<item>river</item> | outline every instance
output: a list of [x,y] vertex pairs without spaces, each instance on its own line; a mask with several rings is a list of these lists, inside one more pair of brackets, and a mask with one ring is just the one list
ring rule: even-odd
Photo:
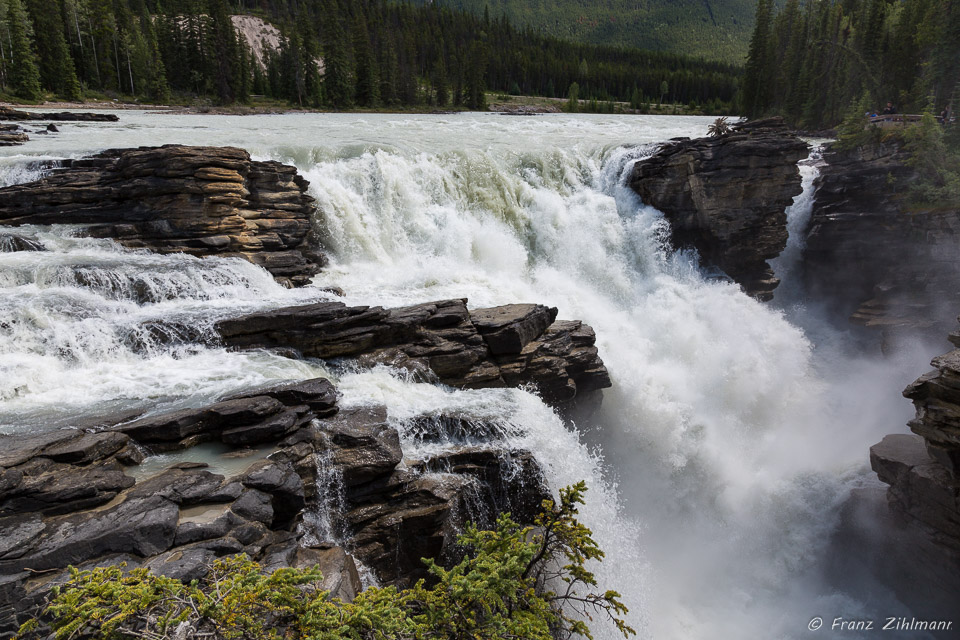
[[[0,253],[0,432],[15,433],[66,426],[73,419],[132,408],[194,406],[261,381],[332,375],[320,363],[297,361],[268,353],[231,353],[217,347],[159,344],[140,328],[150,319],[175,319],[208,328],[220,316],[332,297],[320,288],[341,286],[348,304],[396,305],[465,296],[472,307],[533,301],[559,307],[561,319],[583,319],[597,331],[597,344],[613,380],[598,414],[567,425],[533,394],[523,390],[454,390],[418,383],[388,368],[337,377],[345,406],[382,402],[398,426],[409,416],[443,412],[501,422],[514,446],[534,450],[553,489],[585,478],[591,488],[583,517],[608,555],[598,573],[601,586],[622,592],[640,637],[680,639],[807,637],[811,617],[910,615],[880,584],[836,585],[830,577],[831,544],[842,506],[855,488],[878,485],[868,466],[868,448],[885,434],[904,430],[912,409],[899,390],[924,370],[931,354],[921,346],[884,361],[849,348],[846,332],[822,322],[804,302],[793,275],[802,250],[802,227],[812,203],[815,167],[804,167],[805,190],[791,209],[791,247],[776,266],[787,281],[774,303],[760,304],[729,282],[703,277],[692,254],[669,250],[669,226],[659,211],[643,205],[622,181],[631,164],[671,137],[705,135],[710,117],[554,115],[522,118],[485,114],[438,116],[333,114],[257,116],[179,115],[123,111],[119,123],[64,123],[58,135],[36,135],[25,147],[0,149],[0,185],[36,178],[28,163],[38,158],[78,157],[101,149],[172,143],[241,146],[255,157],[296,164],[318,202],[316,225],[332,263],[304,290],[284,290],[264,271],[241,260],[158,255],[121,249],[110,241],[78,238],[70,228],[27,228],[50,252]],[[600,629],[597,638],[615,638],[612,629]]]

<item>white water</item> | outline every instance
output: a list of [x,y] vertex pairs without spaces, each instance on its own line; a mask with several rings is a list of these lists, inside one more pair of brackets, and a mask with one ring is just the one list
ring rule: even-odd
[[[709,118],[567,116],[512,118],[489,115],[430,117],[348,115],[240,117],[148,115],[123,112],[120,125],[70,126],[17,152],[74,157],[100,148],[174,142],[242,145],[256,155],[298,164],[321,208],[316,221],[333,262],[315,284],[342,286],[348,303],[391,305],[466,296],[473,307],[528,301],[558,306],[561,318],[582,318],[596,329],[600,351],[614,382],[598,415],[570,430],[535,396],[520,390],[452,391],[408,381],[383,368],[340,378],[345,404],[384,403],[396,424],[416,415],[442,412],[501,421],[512,445],[536,451],[553,489],[584,478],[592,487],[584,517],[609,555],[599,573],[602,586],[623,592],[642,638],[803,638],[810,617],[902,614],[893,600],[871,601],[835,589],[822,575],[839,508],[853,487],[871,482],[866,450],[885,433],[902,430],[910,411],[898,390],[924,369],[926,353],[883,365],[846,356],[831,346],[843,337],[805,317],[803,331],[778,308],[754,302],[732,284],[705,281],[691,258],[665,249],[669,230],[660,213],[641,204],[620,182],[631,162],[649,151],[644,145],[679,135],[703,135]],[[316,366],[265,354],[236,354],[213,348],[150,343],[147,349],[128,346],[131,330],[149,318],[208,324],[210,317],[324,297],[317,290],[285,291],[248,263],[122,252],[108,242],[72,239],[63,229],[30,231],[55,251],[45,254],[0,254],[0,422],[5,430],[30,430],[64,422],[68,416],[155,403],[196,403],[266,379],[300,378],[323,374]],[[801,196],[790,212],[792,233],[803,226],[810,200]],[[802,249],[795,236],[780,265],[787,274]],[[405,437],[407,452],[423,446]]]

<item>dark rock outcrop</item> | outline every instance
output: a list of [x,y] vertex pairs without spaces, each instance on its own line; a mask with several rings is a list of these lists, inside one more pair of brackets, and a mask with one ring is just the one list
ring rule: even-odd
[[518,521],[529,523],[548,494],[540,466],[529,452],[512,450],[497,442],[453,447],[442,452],[404,459],[397,430],[388,424],[386,409],[380,405],[345,409],[334,418],[316,423],[284,441],[277,459],[290,461],[304,478],[308,501],[324,505],[335,514],[322,534],[347,537],[351,551],[368,566],[374,569],[382,582],[406,585],[428,576],[420,558],[456,559],[456,536],[469,520],[481,526],[491,526],[498,513],[509,510]]
[[[459,552],[454,541],[468,520],[489,527],[500,511],[510,511],[519,521],[530,522],[547,494],[541,469],[531,453],[506,447],[495,426],[476,424],[465,439],[458,418],[439,416],[413,418],[412,423],[435,423],[430,441],[451,445],[403,452],[400,434],[381,406],[350,408],[338,413],[335,389],[324,379],[253,389],[208,406],[89,430],[72,429],[25,437],[0,438],[0,634],[8,634],[33,615],[52,585],[64,581],[68,564],[84,568],[122,562],[186,581],[204,577],[215,558],[244,552],[269,568],[319,564],[326,574],[326,586],[348,601],[361,589],[354,556],[362,560],[384,582],[405,586],[426,575],[421,557],[455,561]],[[269,458],[255,457],[231,478],[210,471],[206,464],[183,462],[147,477],[127,475],[128,468],[142,463],[146,449],[189,446],[213,438],[235,448],[252,441],[225,436],[235,432],[256,434],[255,442],[275,442]],[[262,428],[291,413],[284,429]],[[334,525],[319,528],[313,514],[320,514]]]
[[18,125],[12,125],[0,124],[0,147],[21,145],[30,140],[29,137]]
[[662,211],[670,222],[675,246],[696,248],[705,264],[719,267],[744,288],[747,293],[762,300],[770,300],[774,289],[779,283],[767,261],[778,256],[786,246],[787,236],[785,210],[802,190],[797,163],[808,155],[808,145],[786,128],[781,119],[775,118],[746,124],[723,136],[694,139],[682,139],[667,143],[652,157],[636,162],[629,184],[645,203]]
[[186,409],[148,416],[118,425],[115,429],[156,450],[181,449],[201,442],[214,440],[233,446],[250,445],[276,441],[296,431],[315,418],[329,417],[337,412],[335,388],[325,378],[284,384],[256,389],[198,409]]
[[447,300],[400,308],[350,307],[334,301],[274,310],[219,322],[216,328],[225,345],[236,348],[270,348],[293,349],[306,357],[327,358],[352,357],[364,364],[386,363],[422,373],[452,387],[476,388],[535,384],[547,402],[564,403],[582,393],[610,386],[609,376],[595,348],[595,333],[580,322],[556,321],[557,310],[537,305],[520,305],[468,311],[465,300]]
[[960,583],[960,336],[951,334],[951,341],[958,348],[933,360],[934,371],[920,377],[906,388],[904,395],[912,400],[916,408],[916,417],[908,423],[914,434],[889,435],[870,449],[871,466],[881,480],[889,485],[887,496],[891,511],[899,526],[923,537],[923,543],[916,547],[917,562],[934,567],[929,576],[939,576],[940,593],[953,595],[954,604],[959,600],[956,596]]
[[182,252],[199,256],[240,256],[269,270],[279,281],[289,285],[303,285],[319,270],[324,257],[308,248],[313,199],[306,194],[308,183],[291,167],[280,163],[252,161],[247,151],[226,147],[169,146],[108,151],[87,159],[67,161],[39,181],[0,189],[0,224],[87,224],[89,235],[112,238],[131,248],[147,248],[161,253]]
[[0,106],[0,120],[19,121],[64,121],[87,122],[115,122],[119,121],[119,117],[115,114],[88,112],[51,112],[47,113],[27,112],[13,109],[8,107]]
[[0,233],[0,253],[8,252],[31,251],[44,251],[45,249],[42,243],[21,236],[10,234]]
[[908,187],[916,177],[915,170],[907,165],[907,155],[899,142],[893,140],[844,151],[832,147],[824,154],[803,262],[804,283],[810,295],[823,302],[839,316],[884,332],[886,338],[895,339],[897,332],[921,332],[930,337],[941,337],[952,325],[954,311],[942,302],[956,300],[960,292],[960,207],[933,209],[911,209],[906,199]]

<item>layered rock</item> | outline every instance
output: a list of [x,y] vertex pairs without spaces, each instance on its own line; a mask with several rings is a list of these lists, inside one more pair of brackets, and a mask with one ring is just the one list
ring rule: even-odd
[[[469,435],[455,427],[460,419],[442,416],[414,418],[413,423],[432,423],[432,440],[447,445],[402,451],[399,430],[387,420],[386,408],[375,406],[338,410],[334,388],[323,379],[252,389],[207,406],[103,426],[96,431],[73,429],[26,437],[0,437],[0,636],[7,636],[35,613],[51,586],[65,580],[68,565],[86,568],[124,562],[185,581],[204,577],[215,558],[244,552],[268,568],[319,564],[325,575],[325,587],[348,601],[362,588],[354,556],[362,560],[384,582],[405,586],[426,575],[421,557],[456,560],[455,538],[468,521],[489,526],[498,512],[510,510],[519,521],[530,522],[547,493],[540,468],[530,453],[506,446],[494,426],[475,425]],[[181,462],[151,476],[127,474],[154,451],[192,445],[212,438],[234,448],[253,442],[273,442],[273,453],[266,458],[252,455],[242,471],[228,477],[208,470],[206,464]]]
[[576,395],[610,386],[610,378],[598,354],[592,329],[579,322],[556,321],[557,309],[528,304],[468,311],[465,300],[447,300],[393,309],[378,307],[350,307],[335,301],[274,310],[219,322],[215,327],[227,347],[239,348],[293,349],[304,357],[327,358],[352,357],[367,365],[385,363],[415,371],[447,385],[469,388],[536,385],[546,402],[561,403],[573,400]]
[[10,125],[0,124],[0,147],[21,145],[30,140],[29,136],[16,125]]
[[904,523],[923,532],[938,551],[936,561],[952,567],[952,575],[960,576],[960,335],[952,334],[951,341],[958,348],[932,360],[935,370],[920,377],[906,388],[904,395],[912,400],[916,408],[916,417],[908,423],[915,435],[900,434],[886,436],[883,441],[871,448],[871,465],[881,480],[889,485],[888,501],[893,512]]
[[859,324],[879,329],[892,339],[898,331],[923,332],[932,337],[942,336],[952,325],[952,311],[943,301],[956,300],[960,290],[960,265],[957,248],[960,244],[960,208],[919,209],[909,206],[906,200],[909,185],[917,175],[907,163],[907,154],[896,139],[844,151],[832,147],[824,154],[803,262],[805,285],[810,295],[823,302],[841,317],[849,317]]
[[[343,410],[337,417],[316,424],[285,440],[281,456],[292,463],[306,480],[308,497],[336,514],[326,522],[326,535],[349,537],[351,551],[368,566],[374,568],[381,581],[406,586],[428,575],[420,558],[428,557],[451,561],[457,557],[456,538],[468,521],[481,526],[492,526],[497,513],[509,511],[517,521],[530,522],[548,496],[541,469],[530,452],[512,449],[495,440],[485,439],[471,443],[461,440],[456,433],[436,434],[449,445],[419,458],[414,450],[404,455],[397,430],[388,424],[386,407],[372,406]],[[437,424],[451,424],[455,421],[442,417],[429,419]]]
[[39,181],[0,189],[0,224],[85,224],[91,236],[112,238],[131,248],[147,248],[161,253],[182,252],[198,256],[239,256],[265,268],[284,284],[302,286],[318,271],[325,258],[310,249],[311,214],[314,208],[313,199],[305,193],[309,184],[290,166],[275,162],[252,161],[247,151],[226,147],[193,147],[170,145],[162,147],[113,150],[82,160],[66,161]]
[[808,145],[786,128],[780,118],[746,123],[727,135],[695,139],[679,139],[663,145],[654,155],[635,164],[629,183],[644,203],[660,209],[670,222],[675,247],[695,247],[705,265],[717,266],[742,286],[747,293],[762,300],[768,300],[779,283],[767,261],[778,256],[785,248],[788,236],[785,211],[802,189],[797,163],[808,155]]
[[301,382],[275,385],[249,391],[198,409],[186,409],[147,416],[117,425],[114,429],[155,450],[182,449],[205,441],[218,441],[231,446],[246,446],[276,441],[296,431],[314,419],[336,415],[336,392],[332,384],[323,378]]
[[119,121],[119,117],[115,114],[111,114],[90,112],[50,112],[46,113],[28,112],[13,109],[8,107],[0,106],[0,121],[4,120],[15,121],[71,121],[94,122],[115,122]]

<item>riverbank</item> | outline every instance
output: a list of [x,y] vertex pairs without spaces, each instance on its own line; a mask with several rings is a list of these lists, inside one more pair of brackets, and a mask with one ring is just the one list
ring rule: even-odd
[[[59,101],[47,101],[36,103],[6,100],[0,100],[0,106],[26,110],[35,109],[47,109],[71,111],[92,109],[105,110],[143,110],[168,114],[239,115],[261,115],[317,113],[384,113],[433,115],[468,112],[467,107],[427,105],[404,107],[356,108],[343,110],[331,110],[292,106],[286,104],[254,98],[250,104],[219,106],[204,102],[191,104],[156,104],[93,99],[81,102]],[[492,93],[487,94],[487,111],[515,115],[532,115],[564,112],[569,102],[566,98],[554,98],[538,96],[512,96]],[[707,113],[700,109],[681,104],[648,104],[645,109],[633,109],[628,102],[600,102],[604,105],[613,105],[613,115],[727,115],[718,113]],[[580,100],[579,112],[590,113],[590,100]]]

